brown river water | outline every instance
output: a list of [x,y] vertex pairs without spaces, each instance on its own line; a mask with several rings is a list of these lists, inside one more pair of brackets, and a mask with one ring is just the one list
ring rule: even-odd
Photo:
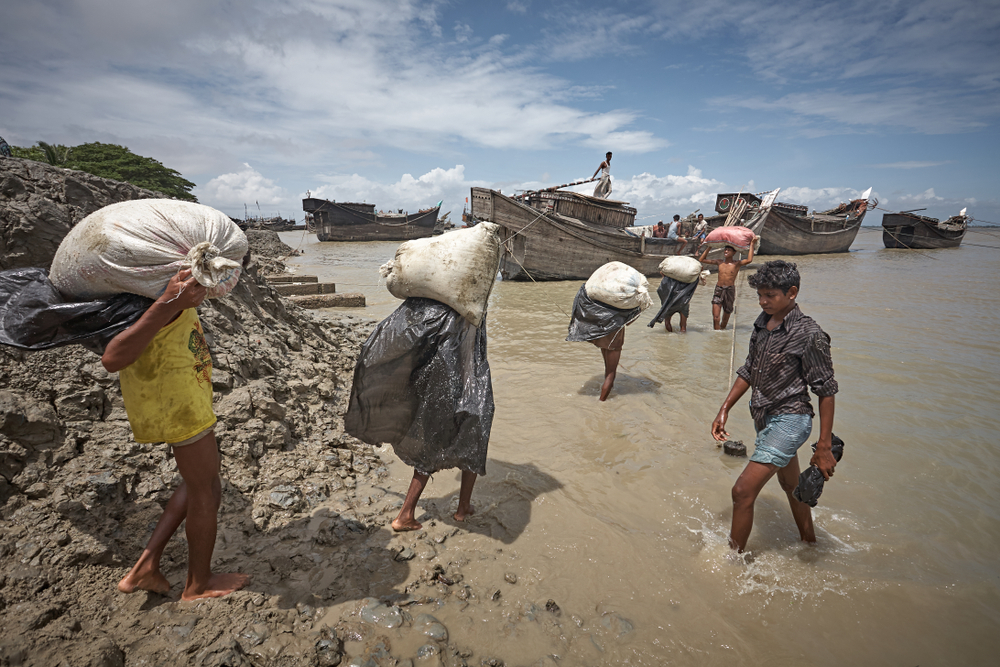
[[[499,600],[471,607],[448,604],[433,612],[449,629],[452,640],[515,664],[745,665],[784,664],[995,665],[1000,644],[1000,458],[997,377],[1000,367],[1000,299],[995,284],[1000,262],[1000,231],[970,231],[962,248],[920,252],[883,249],[880,230],[865,228],[848,254],[793,258],[803,275],[799,303],[830,334],[838,382],[835,431],[846,443],[844,458],[814,511],[818,545],[800,544],[784,495],[774,478],[758,499],[749,559],[735,558],[726,543],[731,515],[730,489],[746,462],[722,454],[708,428],[728,389],[733,332],[712,332],[710,299],[715,277],[694,293],[687,334],[647,328],[653,309],[629,327],[616,385],[607,403],[597,401],[602,374],[601,353],[590,344],[565,342],[568,314],[580,282],[497,283],[488,309],[489,352],[496,404],[488,467],[473,496],[479,515],[448,542],[464,554],[466,582],[475,590],[500,590]],[[313,235],[282,233],[283,241],[305,252],[291,264],[296,271],[336,282],[339,292],[364,292],[369,306],[352,314],[381,320],[400,303],[380,284],[377,267],[393,256],[397,243],[317,243]],[[758,308],[744,271],[739,280],[735,338],[736,364],[742,363]],[[421,505],[454,504],[459,475],[450,471],[433,476]],[[752,448],[754,433],[745,398],[730,416],[729,432]],[[561,623],[528,622],[547,599],[558,601]],[[411,471],[396,461],[387,485],[404,494]]]

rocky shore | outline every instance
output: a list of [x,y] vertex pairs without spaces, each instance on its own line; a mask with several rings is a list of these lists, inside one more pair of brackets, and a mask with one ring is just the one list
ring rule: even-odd
[[[533,498],[559,484],[533,467],[490,460],[491,474],[476,488],[484,506],[472,521],[459,525],[450,518],[456,497],[425,500],[418,515],[424,530],[397,535],[387,526],[399,508],[405,484],[386,485],[392,449],[374,449],[343,433],[343,417],[358,349],[375,324],[363,317],[306,311],[276,294],[262,277],[261,263],[275,273],[284,250],[274,233],[259,232],[251,245],[256,254],[233,292],[198,309],[212,353],[218,440],[223,457],[223,497],[214,567],[251,574],[250,587],[222,599],[189,603],[179,601],[188,549],[181,529],[163,554],[163,572],[175,587],[170,595],[118,593],[115,585],[142,550],[179,476],[166,446],[135,443],[126,419],[116,375],[106,374],[97,355],[76,346],[31,354],[0,347],[0,666],[236,665],[503,665],[501,654],[472,645],[471,633],[452,632],[446,623],[490,622],[510,636],[519,624],[572,654],[572,646],[598,647],[626,636],[632,624],[606,609],[589,618],[563,613],[555,601],[534,598],[538,575],[518,574],[518,554],[507,547],[525,527]],[[0,159],[0,240],[4,268],[48,265],[61,237],[86,214],[115,201],[159,195],[122,184],[33,162]],[[533,664],[557,664],[543,652]]]

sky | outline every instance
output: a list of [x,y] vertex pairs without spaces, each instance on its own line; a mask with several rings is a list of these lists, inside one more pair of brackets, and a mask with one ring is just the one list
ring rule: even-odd
[[716,192],[782,189],[777,199],[824,210],[871,188],[883,210],[927,209],[925,214],[945,218],[965,207],[978,221],[1000,223],[1000,2],[993,0],[843,2],[736,0],[602,2],[359,0],[35,0],[6,5],[0,52],[0,133],[10,144],[108,142],[157,159],[197,184],[198,200],[241,219],[245,213],[301,218],[303,196],[375,203],[377,208],[415,210],[438,202],[457,219],[472,186],[515,192],[589,178],[610,149],[614,198],[638,208],[637,225],[713,208]]

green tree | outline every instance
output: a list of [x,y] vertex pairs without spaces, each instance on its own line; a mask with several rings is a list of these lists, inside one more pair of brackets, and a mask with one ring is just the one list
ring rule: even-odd
[[168,196],[191,201],[198,201],[190,191],[196,184],[184,179],[178,171],[166,167],[157,160],[135,154],[124,146],[96,142],[70,147],[39,142],[30,148],[11,147],[14,156],[44,162],[82,171],[101,177],[122,181],[162,193]]

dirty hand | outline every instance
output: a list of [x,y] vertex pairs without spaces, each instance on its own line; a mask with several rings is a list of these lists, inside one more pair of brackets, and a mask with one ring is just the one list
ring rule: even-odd
[[207,288],[199,284],[192,275],[190,269],[181,269],[176,275],[171,278],[163,294],[157,300],[162,303],[169,303],[179,311],[199,306],[207,296]]
[[818,448],[810,460],[810,464],[816,466],[824,476],[825,480],[829,480],[833,474],[837,462],[832,453],[830,447],[822,448]]
[[725,441],[729,436],[728,432],[724,429],[727,418],[727,412],[723,407],[719,412],[712,424],[711,429],[712,435],[716,441]]

